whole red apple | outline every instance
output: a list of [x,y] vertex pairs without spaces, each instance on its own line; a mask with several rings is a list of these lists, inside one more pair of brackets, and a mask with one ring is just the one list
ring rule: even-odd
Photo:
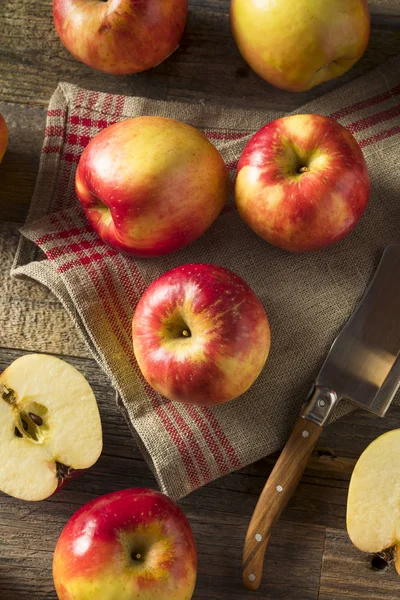
[[360,147],[350,132],[332,119],[318,115],[295,115],[276,120],[263,127],[250,141],[245,148],[239,161],[235,192],[238,211],[246,223],[261,237],[275,246],[286,250],[300,252],[320,250],[342,239],[355,227],[366,208],[370,192],[370,182],[367,167]]
[[229,401],[243,394],[253,383],[260,373],[268,357],[270,346],[270,330],[267,316],[259,299],[242,279],[228,270],[218,266],[203,264],[188,264],[176,268],[166,273],[153,282],[140,299],[133,318],[133,342],[135,355],[143,375],[150,385],[167,398],[180,402],[201,405],[215,405]]
[[8,131],[6,123],[3,116],[0,113],[0,164],[5,153],[8,143]]
[[61,534],[54,553],[53,572],[55,586],[59,600],[191,600],[196,580],[197,559],[195,542],[189,523],[180,508],[166,496],[158,492],[146,489],[126,489],[99,497],[80,508],[70,519]]
[[72,55],[92,68],[112,74],[132,74],[149,69],[159,64],[177,48],[185,27],[188,10],[188,0],[53,0],[54,23],[61,40]]
[[82,154],[76,174],[76,192],[90,222],[101,238],[118,250],[140,256],[159,256],[178,250],[202,235],[218,216],[227,200],[228,190],[228,171],[220,154],[201,132],[194,128],[174,120],[160,117],[138,117],[112,125],[93,138]]
[[351,68],[360,58],[364,52],[368,43],[370,31],[370,18],[367,0],[231,0],[231,10],[230,15],[232,32],[241,54],[253,70],[264,79],[277,87],[291,91],[304,91],[342,74]]

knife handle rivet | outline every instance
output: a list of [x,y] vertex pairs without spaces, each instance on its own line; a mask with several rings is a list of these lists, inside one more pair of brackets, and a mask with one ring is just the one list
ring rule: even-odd
[[324,407],[326,403],[325,404],[325,400],[322,400],[322,399],[318,401],[318,405],[321,407]]
[[250,574],[248,577],[251,582],[254,582],[256,578],[257,577],[253,574]]
[[276,488],[277,492],[279,492],[279,493],[283,491],[283,487],[280,485],[279,484]]
[[262,535],[258,533],[255,536],[255,538],[257,542],[261,542],[262,540]]
[[305,438],[309,437],[309,432],[305,430],[302,432],[302,437]]

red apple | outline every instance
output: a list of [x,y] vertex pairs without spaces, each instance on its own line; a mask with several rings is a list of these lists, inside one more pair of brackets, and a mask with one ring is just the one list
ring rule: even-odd
[[320,250],[342,239],[355,227],[366,208],[370,192],[370,182],[367,167],[360,147],[350,132],[332,119],[318,115],[295,115],[276,120],[263,127],[250,141],[245,148],[239,161],[235,192],[238,211],[246,223],[261,237],[275,246],[286,250],[300,252]]
[[235,274],[221,267],[203,264],[191,264],[178,267],[164,274],[151,284],[138,303],[133,320],[133,342],[136,359],[145,378],[152,387],[168,398],[179,402],[202,405],[215,405],[229,401],[243,394],[253,383],[260,373],[267,359],[270,346],[270,330],[268,320],[261,302],[245,282]]
[[150,69],[163,61],[177,48],[185,27],[188,9],[188,0],[53,0],[54,23],[61,40],[72,55],[92,68],[112,74],[130,74]]
[[80,508],[68,522],[61,534],[54,553],[53,572],[55,586],[59,600],[191,600],[196,579],[197,560],[195,543],[189,523],[178,506],[166,496],[158,492],[146,489],[127,489],[99,497]]
[[0,164],[5,153],[8,143],[8,132],[6,123],[2,115],[0,113]]
[[367,0],[231,0],[231,24],[232,32],[241,54],[253,70],[265,80],[282,89],[293,91],[304,91],[342,74],[348,70],[360,59],[368,43],[370,31],[370,18]]
[[202,235],[218,216],[227,200],[228,190],[228,171],[220,154],[201,132],[194,128],[174,120],[160,117],[138,117],[112,125],[93,138],[82,154],[76,174],[76,191],[88,218],[93,227],[104,241],[118,250],[140,256],[159,256],[178,250]]

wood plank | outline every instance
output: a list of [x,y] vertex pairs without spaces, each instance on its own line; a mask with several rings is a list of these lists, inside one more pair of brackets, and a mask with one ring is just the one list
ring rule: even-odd
[[371,556],[359,552],[351,543],[346,532],[333,529],[327,529],[323,558],[319,600],[358,600],[362,598],[368,600],[399,600],[400,579],[394,568],[384,571],[375,571],[371,569]]
[[0,166],[0,221],[24,222],[33,192],[38,170],[40,155],[43,143],[46,115],[46,107],[42,106],[34,107],[0,102],[0,112],[6,120],[9,131],[9,143],[7,151]]
[[[228,17],[229,0],[191,0],[188,25],[179,49],[166,61],[151,71],[136,75],[118,77],[96,72],[75,60],[59,42],[52,20],[51,0],[38,1],[34,0],[7,0],[0,3],[0,21],[2,25],[0,36],[0,78],[1,82],[0,100],[33,105],[46,105],[59,80],[65,80],[93,89],[131,95],[147,96],[155,98],[183,100],[244,107],[272,108],[277,110],[290,111],[311,99],[356,77],[400,52],[400,31],[373,30],[369,46],[362,60],[348,73],[338,80],[323,85],[308,92],[296,94],[280,91],[265,83],[248,68],[241,57],[231,36]],[[371,2],[374,12],[380,14],[378,4]]]

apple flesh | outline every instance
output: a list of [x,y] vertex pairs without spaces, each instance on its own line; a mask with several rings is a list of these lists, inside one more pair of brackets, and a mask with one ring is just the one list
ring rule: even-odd
[[400,575],[400,428],[382,435],[368,446],[359,459],[356,465],[350,482],[347,505],[347,528],[350,539],[357,548],[363,552],[370,553],[378,553],[382,552],[389,556],[395,552],[396,557],[395,562],[396,570]]
[[2,160],[6,150],[8,143],[8,131],[6,123],[3,116],[0,113],[0,164]]
[[55,27],[62,42],[74,57],[93,68],[110,74],[131,74],[149,69],[159,64],[177,48],[186,24],[188,9],[188,0],[142,0],[138,1],[126,0],[53,0],[53,11]]
[[230,16],[233,36],[243,57],[249,65],[258,75],[278,88],[290,91],[304,91],[342,74],[348,70],[360,59],[368,43],[370,31],[370,18],[367,0],[283,0],[276,1],[265,0],[232,0]]
[[270,330],[268,320],[261,302],[245,282],[235,274],[221,267],[203,264],[191,264],[178,267],[166,273],[151,284],[138,303],[133,320],[133,342],[136,359],[147,382],[161,394],[172,400],[185,403],[201,405],[214,405],[227,402],[243,394],[253,383],[260,373],[267,359],[270,347]]
[[220,154],[201,132],[194,128],[174,120],[160,117],[137,117],[112,125],[93,138],[82,154],[76,174],[76,192],[90,222],[103,241],[120,251],[139,256],[159,256],[178,250],[202,235],[218,216],[227,200],[229,183],[227,168]]
[[361,149],[352,134],[334,120],[320,115],[294,115],[275,120],[262,128],[250,141],[245,148],[239,161],[235,192],[237,208],[242,218],[261,238],[278,247],[288,251],[303,252],[320,250],[344,238],[355,227],[365,210],[370,194],[370,183],[368,171]]
[[127,489],[100,497],[86,504],[73,515],[62,532],[54,552],[53,571],[55,586],[59,600],[191,600],[195,586],[197,565],[196,546],[189,523],[180,508],[171,500],[161,493],[146,489]]
[[73,478],[79,471],[87,469],[97,461],[102,449],[102,434],[100,418],[94,394],[85,378],[72,365],[52,356],[34,354],[22,356],[15,361],[0,375],[0,464],[0,490],[11,496],[24,500],[35,501],[46,499],[61,488],[67,480]]

